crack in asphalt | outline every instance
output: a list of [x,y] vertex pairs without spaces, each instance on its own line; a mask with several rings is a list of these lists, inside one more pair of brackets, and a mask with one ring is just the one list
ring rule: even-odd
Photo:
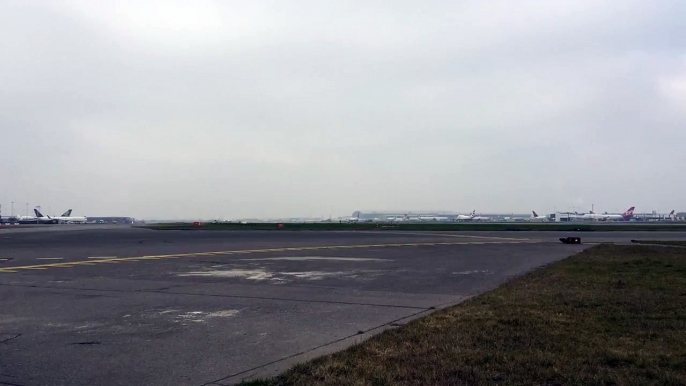
[[25,385],[13,383],[2,381],[0,381],[0,385],[5,386],[25,386]]
[[69,343],[69,345],[100,345],[104,342],[100,341],[85,341],[83,342],[79,342]]
[[158,288],[153,288],[145,290],[146,291],[163,291],[175,288],[190,287],[200,284],[204,284],[202,283],[186,283],[184,284],[171,285],[167,286]]
[[235,295],[211,294],[201,294],[178,292],[147,291],[147,292],[171,294],[195,296],[223,297],[226,298],[252,299],[259,300],[270,300],[287,301],[311,303],[337,304],[350,305],[371,306],[406,309],[417,309],[424,310],[431,309],[428,307],[408,306],[384,304],[363,303],[357,302],[332,301],[330,300],[318,300],[296,299],[272,297],[247,296]]
[[[262,300],[285,301],[311,303],[334,304],[368,306],[393,308],[427,310],[432,307],[409,306],[386,304],[380,304],[357,302],[351,302],[327,300],[316,300],[292,298],[285,298],[262,296],[232,295],[222,294],[210,294],[179,292],[174,292],[162,290],[126,290],[104,289],[86,288],[64,287],[55,287],[31,285],[24,285],[0,283],[0,286],[34,288],[57,290],[93,291],[125,293],[152,293],[173,295],[200,296],[229,298]],[[200,285],[205,283],[188,284],[188,286]]]
[[0,344],[3,344],[10,341],[15,339],[23,335],[21,334],[16,334],[15,336],[8,338],[4,340],[0,341]]

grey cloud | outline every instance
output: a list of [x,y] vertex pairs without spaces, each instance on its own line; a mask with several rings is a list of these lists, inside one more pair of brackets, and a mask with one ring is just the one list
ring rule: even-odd
[[677,207],[683,186],[675,178],[685,157],[677,145],[686,138],[686,57],[682,17],[686,7],[677,1],[575,2],[364,2],[153,2],[32,2],[6,2],[0,5],[0,82],[0,135],[3,139],[0,202],[25,201],[55,208],[74,207],[80,214],[128,214],[140,217],[223,217],[346,214],[356,209],[407,210],[436,209],[523,212],[595,205],[605,211],[633,205],[645,210]]

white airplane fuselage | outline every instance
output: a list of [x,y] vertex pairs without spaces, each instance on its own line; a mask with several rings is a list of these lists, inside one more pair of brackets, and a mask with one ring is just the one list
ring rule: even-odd
[[577,214],[576,219],[585,220],[592,220],[601,221],[606,220],[608,215],[599,214],[593,213],[586,213],[584,214],[578,215]]
[[52,219],[43,217],[29,216],[20,216],[16,217],[16,222],[20,224],[56,224],[59,222],[56,220]]
[[530,219],[531,222],[548,222],[549,220],[547,217],[543,216],[539,216],[533,217],[533,215]]
[[454,218],[455,221],[471,221],[476,217],[475,212],[474,210],[471,214],[465,215],[459,215]]
[[83,216],[70,216],[68,217],[59,216],[55,217],[48,217],[56,220],[60,223],[86,223],[87,221],[87,217]]

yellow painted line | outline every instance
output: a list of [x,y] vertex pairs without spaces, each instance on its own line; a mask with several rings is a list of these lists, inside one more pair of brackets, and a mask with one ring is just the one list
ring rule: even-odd
[[[278,252],[327,249],[347,249],[389,247],[425,246],[448,245],[487,244],[503,244],[502,242],[437,242],[432,243],[404,243],[382,244],[354,245],[317,246],[307,247],[272,248],[256,250],[237,250],[194,253],[155,255],[102,259],[93,259],[85,261],[75,261],[56,263],[22,266],[0,268],[0,272],[10,272],[14,273],[18,270],[27,269],[45,269],[54,267],[65,268],[69,268],[81,265],[94,265],[97,263],[109,263],[148,260],[157,260],[167,258],[196,257],[201,256],[240,254]],[[506,242],[505,244],[530,243],[536,243],[536,240],[526,240],[526,241],[517,238],[518,242]]]
[[[186,254],[179,254],[159,255],[152,255],[140,256],[145,258],[150,257],[160,258],[175,257],[186,257],[197,256],[201,254],[199,253],[188,253]],[[118,258],[121,259],[133,259],[130,257],[128,258]]]
[[527,238],[514,238],[506,237],[486,236],[466,235],[454,235],[440,234],[444,236],[454,237],[475,238],[482,239],[503,240],[530,240]]
[[42,264],[38,265],[24,266],[12,267],[0,268],[0,269],[7,270],[25,269],[38,268],[60,267],[70,267],[74,264],[80,264],[83,262],[77,261],[79,262],[62,263]]
[[[454,234],[444,233],[422,232],[411,232],[393,231],[389,231],[389,233],[394,234],[420,235],[427,236],[440,236],[444,237],[467,238],[489,239],[498,240],[529,240],[526,238],[513,238],[509,237],[487,236],[470,235]],[[377,231],[373,233],[378,233]]]

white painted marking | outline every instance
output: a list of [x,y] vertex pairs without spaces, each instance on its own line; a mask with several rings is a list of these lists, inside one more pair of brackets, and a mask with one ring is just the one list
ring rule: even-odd
[[239,310],[224,310],[220,311],[210,312],[198,311],[194,311],[188,312],[184,314],[180,314],[174,317],[176,322],[188,322],[203,323],[207,322],[207,319],[214,318],[223,318],[236,316],[239,312]]
[[192,276],[215,277],[238,278],[244,278],[250,280],[266,280],[272,278],[273,274],[261,269],[252,270],[234,269],[232,270],[212,271],[194,272],[190,272],[183,274],[179,274],[179,276]]
[[209,318],[218,317],[231,317],[236,315],[240,312],[237,310],[225,310],[221,311],[211,312],[206,315],[205,316]]
[[358,262],[367,261],[391,261],[387,259],[369,258],[362,258],[340,257],[333,257],[311,256],[292,256],[290,257],[277,257],[267,258],[245,259],[240,260],[254,261],[258,260],[281,261],[300,261],[317,260],[340,261],[360,261]]
[[457,275],[462,275],[481,274],[493,274],[493,272],[492,271],[484,270],[473,270],[469,271],[464,271],[456,272],[452,272],[452,274]]
[[89,259],[113,259],[118,257],[116,256],[94,256],[90,257],[86,257]]
[[224,278],[240,278],[259,281],[268,280],[276,284],[281,284],[292,281],[294,279],[301,279],[314,281],[321,280],[328,277],[334,277],[357,278],[361,275],[378,274],[385,271],[371,270],[331,271],[333,272],[321,271],[305,271],[283,272],[269,272],[262,268],[250,270],[237,269],[225,270],[199,271],[178,274],[178,276],[194,276]]
[[347,275],[353,272],[335,272],[313,271],[307,271],[305,272],[281,272],[282,275],[286,275],[303,279],[314,280],[321,280],[326,277],[335,276],[342,276]]
[[35,258],[38,260],[63,260],[63,258]]

